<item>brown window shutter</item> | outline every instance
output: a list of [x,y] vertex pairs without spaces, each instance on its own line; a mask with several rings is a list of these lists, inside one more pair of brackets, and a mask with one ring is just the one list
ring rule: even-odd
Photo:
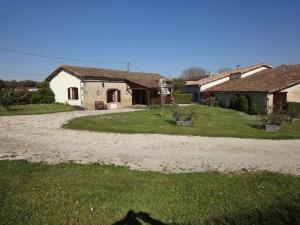
[[119,89],[117,92],[117,99],[118,97],[117,101],[120,102],[121,102],[121,91]]
[[68,93],[68,97],[69,101],[71,98],[70,94],[71,96],[70,89],[72,88],[69,88],[67,89]]

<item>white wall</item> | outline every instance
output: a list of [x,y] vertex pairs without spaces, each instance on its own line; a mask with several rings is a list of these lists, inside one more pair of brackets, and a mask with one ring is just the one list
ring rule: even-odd
[[258,68],[254,70],[252,70],[248,72],[242,74],[241,77],[241,78],[245,78],[246,77],[254,74],[266,69],[268,69],[268,67],[262,67]]
[[225,82],[229,80],[229,76],[224,78],[205,84],[200,87],[200,90],[201,92],[204,91],[204,90],[214,86]]
[[[62,71],[54,77],[50,82],[50,87],[54,93],[55,95],[55,101],[59,103],[67,103],[71,105],[75,105],[82,106],[83,96],[81,88],[81,80],[70,74],[64,71]],[[69,100],[68,97],[68,88],[71,87],[77,87],[78,89],[78,100]]]

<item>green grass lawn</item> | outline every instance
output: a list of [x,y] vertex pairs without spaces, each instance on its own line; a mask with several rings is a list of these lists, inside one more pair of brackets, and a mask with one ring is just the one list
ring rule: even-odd
[[70,106],[71,105],[57,104],[30,104],[26,105],[14,105],[10,107],[10,110],[5,109],[4,107],[0,106],[0,116],[20,115],[40,114],[51,113],[68,111],[72,111],[75,110],[74,107]]
[[277,133],[270,133],[265,131],[262,126],[262,117],[258,116],[253,116],[240,112],[232,110],[220,108],[198,105],[190,107],[198,112],[199,116],[192,127],[178,127],[172,120],[170,108],[165,108],[165,113],[163,117],[159,115],[161,109],[152,109],[144,111],[131,112],[127,113],[110,114],[77,118],[74,119],[64,126],[65,128],[87,130],[103,132],[128,133],[155,133],[181,135],[194,135],[209,136],[228,137],[251,138],[282,139],[296,139],[300,138],[300,121],[296,121],[295,123],[287,123],[283,125],[281,131]]
[[[154,225],[171,224],[274,224],[300,224],[300,177],[266,172],[238,174],[224,174],[215,172],[178,174],[167,174],[152,172],[133,171],[123,167],[96,165],[98,164],[81,165],[72,163],[55,165],[35,164],[23,161],[0,161],[0,224],[10,225],[29,224],[33,225],[50,224],[60,225],[73,224],[97,224],[101,225],[120,224],[150,224]],[[147,221],[151,223],[134,223],[135,220]],[[134,211],[124,220],[123,219],[130,210]]]

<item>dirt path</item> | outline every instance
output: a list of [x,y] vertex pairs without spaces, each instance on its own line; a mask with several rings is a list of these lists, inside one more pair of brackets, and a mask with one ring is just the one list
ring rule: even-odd
[[135,169],[175,172],[204,171],[208,170],[231,171],[260,170],[269,170],[300,175],[300,140],[283,140],[279,141],[230,138],[218,138],[144,134],[116,134],[69,130],[60,128],[61,125],[70,119],[75,117],[105,113],[131,111],[129,108],[124,110],[72,112],[38,115],[0,117],[0,159],[26,159],[32,161],[42,161],[50,163],[62,162],[72,160],[81,163],[98,162],[113,163],[119,165],[127,165]]

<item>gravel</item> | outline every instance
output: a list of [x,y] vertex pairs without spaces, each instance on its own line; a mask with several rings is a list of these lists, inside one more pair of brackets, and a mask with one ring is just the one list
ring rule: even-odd
[[23,159],[35,162],[57,163],[69,161],[80,163],[112,163],[118,165],[126,165],[133,169],[169,172],[223,171],[228,172],[234,171],[241,172],[266,170],[300,175],[300,140],[264,140],[211,137],[201,137],[148,134],[128,134],[102,133],[61,129],[61,125],[73,118],[82,116],[133,111],[133,109],[119,109],[103,111],[78,111],[38,115],[14,116],[0,116],[0,159]]

